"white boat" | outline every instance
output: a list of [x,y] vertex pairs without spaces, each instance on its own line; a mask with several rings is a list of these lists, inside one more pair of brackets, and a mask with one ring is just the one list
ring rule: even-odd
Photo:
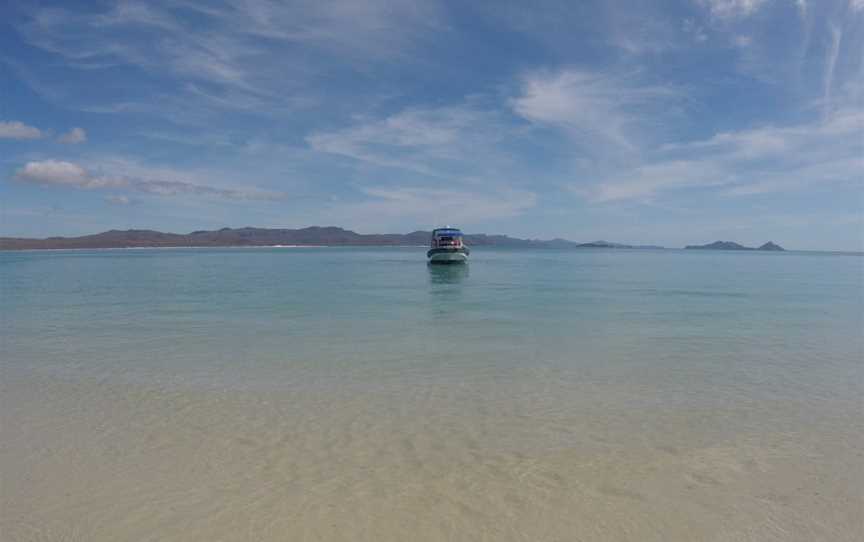
[[430,245],[430,249],[427,253],[427,257],[430,263],[463,263],[467,261],[470,251],[468,247],[463,244],[463,234],[459,229],[447,227],[433,230]]

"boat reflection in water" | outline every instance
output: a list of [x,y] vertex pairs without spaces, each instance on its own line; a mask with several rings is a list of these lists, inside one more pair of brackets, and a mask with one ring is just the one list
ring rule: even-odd
[[426,264],[429,271],[430,284],[435,285],[456,284],[460,283],[469,276],[469,270],[470,266],[466,265],[440,265],[430,262]]

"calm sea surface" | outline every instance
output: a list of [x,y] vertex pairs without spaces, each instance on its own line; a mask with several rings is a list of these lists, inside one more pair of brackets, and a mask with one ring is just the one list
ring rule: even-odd
[[625,250],[474,250],[468,266],[426,266],[424,248],[256,248],[15,252],[0,252],[0,392],[0,539],[26,540],[861,540],[864,478],[864,256],[839,254]]

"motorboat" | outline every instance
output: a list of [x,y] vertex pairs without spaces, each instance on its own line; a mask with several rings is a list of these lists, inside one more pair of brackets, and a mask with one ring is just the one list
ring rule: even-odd
[[468,247],[464,245],[463,238],[463,233],[457,228],[446,227],[433,230],[431,238],[430,247],[427,253],[427,258],[430,263],[462,263],[467,262],[470,251]]

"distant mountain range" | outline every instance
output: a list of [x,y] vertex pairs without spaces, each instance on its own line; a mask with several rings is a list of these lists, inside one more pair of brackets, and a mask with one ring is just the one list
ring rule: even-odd
[[[312,246],[426,246],[432,233],[428,231],[417,231],[406,234],[361,234],[338,227],[310,227],[299,229],[275,229],[246,227],[196,231],[186,234],[167,233],[150,230],[112,230],[96,234],[77,237],[54,237],[39,239],[0,237],[0,250],[41,249],[122,248],[152,247],[215,247],[291,245]],[[664,247],[649,245],[630,245],[600,241],[578,243],[562,239],[544,240],[518,239],[504,235],[467,234],[464,241],[470,246],[486,246],[524,248],[642,248],[659,249]]]
[[704,245],[689,245],[684,248],[686,249],[701,250],[749,250],[772,251],[785,251],[782,247],[770,241],[756,248],[744,246],[734,242],[726,241],[716,241],[712,243]]
[[[361,234],[338,227],[320,227],[314,226],[300,229],[238,228],[224,228],[217,230],[200,230],[185,234],[167,233],[150,230],[112,230],[96,234],[77,237],[54,237],[39,239],[0,237],[0,250],[49,249],[139,248],[148,247],[225,247],[293,245],[300,246],[426,246],[432,233],[428,231],[417,231],[406,234]],[[520,239],[503,235],[465,234],[465,242],[470,246],[486,246],[520,248],[551,248],[555,249],[586,248],[661,249],[665,247],[651,245],[632,245],[602,241],[580,243],[558,238],[549,240]],[[782,247],[770,241],[757,248],[747,247],[730,241],[717,241],[706,245],[687,245],[685,249],[716,250],[745,250],[784,251]]]

